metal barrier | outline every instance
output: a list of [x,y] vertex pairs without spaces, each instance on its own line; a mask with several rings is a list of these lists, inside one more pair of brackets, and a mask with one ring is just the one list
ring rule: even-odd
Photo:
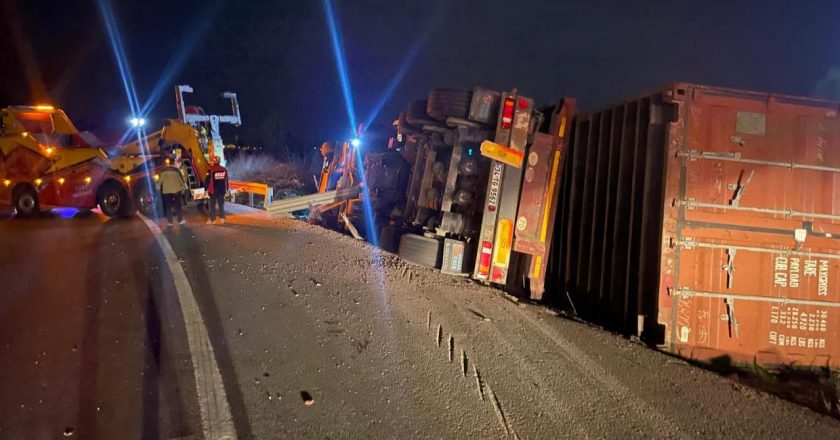
[[293,212],[319,206],[340,202],[358,196],[361,190],[358,187],[330,191],[323,193],[318,193],[275,201],[268,206],[267,210],[269,215],[287,215]]
[[255,204],[254,196],[258,195],[263,197],[262,209],[268,210],[269,206],[272,204],[273,194],[273,188],[266,184],[261,183],[249,182],[229,181],[229,189],[234,200],[237,193],[244,193],[248,195],[248,205],[253,207]]

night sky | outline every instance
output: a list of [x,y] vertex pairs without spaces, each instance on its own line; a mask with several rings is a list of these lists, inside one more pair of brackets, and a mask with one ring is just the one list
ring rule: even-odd
[[[675,80],[801,95],[836,95],[840,74],[830,71],[840,60],[840,2],[798,1],[598,1],[334,0],[340,20],[358,120],[365,120],[413,45],[423,42],[401,82],[380,113],[378,122],[390,122],[410,99],[422,98],[430,88],[484,86],[500,90],[514,88],[545,105],[563,96],[575,96],[584,111],[638,96]],[[289,138],[297,148],[310,148],[322,140],[347,136],[349,126],[321,0],[169,0],[111,0],[141,102],[146,100],[167,66],[181,64],[148,118],[153,126],[175,114],[172,86],[176,83],[192,84],[198,94],[192,99],[215,113],[229,109],[216,95],[226,89],[239,93],[244,126],[223,132],[229,142],[237,133],[242,143],[275,148]],[[96,0],[0,0],[3,25],[0,31],[0,106],[50,101],[64,108],[81,129],[90,129],[113,143],[125,129],[129,108]]]

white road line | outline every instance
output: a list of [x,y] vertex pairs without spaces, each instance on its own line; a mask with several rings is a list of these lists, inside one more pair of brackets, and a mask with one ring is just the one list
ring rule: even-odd
[[170,244],[156,223],[142,214],[138,214],[143,220],[155,236],[156,240],[162,251],[176,288],[186,331],[196,384],[204,439],[209,440],[233,440],[237,438],[233,421],[220,372],[203,318],[188,280]]

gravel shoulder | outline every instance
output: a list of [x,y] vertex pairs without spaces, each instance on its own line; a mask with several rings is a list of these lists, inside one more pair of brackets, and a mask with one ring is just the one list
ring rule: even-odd
[[241,438],[599,438],[838,438],[840,421],[752,389],[626,339],[553,314],[541,307],[512,301],[496,290],[409,264],[341,234],[295,221],[266,219],[264,215],[234,205],[227,226],[198,225],[198,217],[188,218],[192,225],[166,233],[191,280],[213,341],[223,349],[216,350]]

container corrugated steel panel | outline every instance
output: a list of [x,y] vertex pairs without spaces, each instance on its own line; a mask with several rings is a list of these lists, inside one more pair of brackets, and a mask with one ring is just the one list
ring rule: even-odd
[[840,103],[687,84],[675,84],[646,97],[577,117],[564,176],[564,192],[550,264],[550,291],[561,300],[568,300],[582,317],[626,334],[637,334],[683,356],[701,361],[779,363],[840,366],[840,155]]

